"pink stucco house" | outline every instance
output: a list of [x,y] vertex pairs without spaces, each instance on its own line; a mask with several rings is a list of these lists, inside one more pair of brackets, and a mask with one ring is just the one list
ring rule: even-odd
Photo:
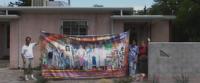
[[[138,41],[147,40],[147,38],[150,38],[152,42],[166,42],[170,41],[171,20],[175,19],[175,16],[151,15],[133,15],[133,8],[129,7],[50,7],[46,7],[40,6],[42,7],[0,7],[0,57],[9,56],[10,60],[10,68],[16,68],[22,65],[21,55],[20,57],[21,48],[25,41],[24,37],[28,36],[32,37],[32,41],[38,41],[39,39],[40,31],[45,31],[53,33],[65,34],[74,35],[96,35],[107,34],[120,33],[126,31],[130,31],[130,40],[134,39]],[[36,67],[39,63],[39,59],[40,55],[39,46],[34,49],[35,58],[34,60],[34,64]]]

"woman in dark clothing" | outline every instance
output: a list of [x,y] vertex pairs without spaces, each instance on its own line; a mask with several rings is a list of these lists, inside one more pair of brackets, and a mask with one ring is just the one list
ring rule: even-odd
[[147,61],[148,63],[147,54],[148,49],[146,43],[143,41],[141,41],[141,43],[139,47],[139,51],[138,64],[139,67],[138,70],[139,73],[145,73],[147,76],[148,72],[148,65]]

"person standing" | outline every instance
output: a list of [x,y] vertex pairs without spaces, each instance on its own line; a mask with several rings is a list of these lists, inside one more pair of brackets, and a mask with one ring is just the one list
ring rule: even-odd
[[32,68],[32,62],[34,57],[33,54],[33,48],[37,45],[39,44],[37,43],[31,43],[31,37],[26,37],[25,40],[25,45],[23,45],[21,54],[24,65],[24,70],[25,80],[29,80],[28,75],[30,75],[33,80],[38,80],[34,77],[33,73]]
[[134,76],[136,74],[137,64],[136,65],[137,61],[137,58],[139,53],[139,49],[137,45],[136,46],[136,42],[134,39],[132,43],[129,47],[129,76]]
[[139,47],[139,56],[138,60],[139,58],[138,63],[139,69],[139,73],[145,73],[147,76],[148,70],[148,62],[147,64],[148,60],[147,57],[148,59],[147,54],[148,49],[147,48],[147,43],[146,45],[145,41],[141,41],[141,43]]

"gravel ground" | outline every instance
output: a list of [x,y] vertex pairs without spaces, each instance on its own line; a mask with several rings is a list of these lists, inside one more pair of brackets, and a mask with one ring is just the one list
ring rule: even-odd
[[[9,69],[8,66],[9,61],[4,60],[0,60],[0,83],[37,83],[37,82],[33,80],[25,81],[24,82],[23,74],[23,70],[17,70]],[[114,79],[90,79],[86,80],[49,80],[48,83],[114,83],[113,80]],[[135,83],[144,83],[142,82],[132,82]]]
[[[25,81],[24,82],[23,75],[23,70],[12,70],[8,68],[0,68],[0,79],[1,77],[0,83],[35,83],[37,82],[33,80]],[[93,79],[88,80],[49,80],[48,83],[115,83],[111,80],[113,79]],[[135,83],[144,83],[142,82],[132,82]]]
[[31,81],[26,81],[26,82],[22,79],[23,75],[23,71],[21,70],[12,70],[8,68],[0,68],[0,79],[1,77],[0,83],[34,83],[34,81],[30,80]]
[[8,67],[9,63],[8,65],[9,61],[10,60],[0,60],[0,68],[4,68]]
[[36,83],[32,80],[28,81],[24,81],[23,76],[23,70],[15,70],[7,68],[9,67],[9,60],[0,60],[0,83]]

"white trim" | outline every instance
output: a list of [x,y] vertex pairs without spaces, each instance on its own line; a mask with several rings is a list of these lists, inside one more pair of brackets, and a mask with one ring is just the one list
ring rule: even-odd
[[20,17],[17,15],[0,15],[0,20],[3,19],[16,19]]
[[8,10],[6,10],[6,15],[8,15]]
[[112,18],[110,19],[117,20],[171,20],[176,19],[176,16],[170,15],[172,16],[168,15],[122,15],[124,16],[118,15],[114,15],[110,17]]
[[120,10],[120,16],[123,16],[123,10]]

